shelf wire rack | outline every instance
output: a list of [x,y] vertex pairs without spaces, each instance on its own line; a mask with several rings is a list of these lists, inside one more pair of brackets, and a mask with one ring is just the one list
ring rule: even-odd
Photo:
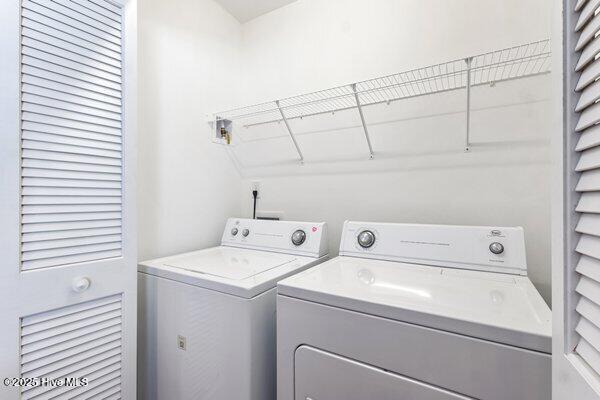
[[464,58],[354,83],[314,92],[220,112],[214,115],[215,121],[226,120],[235,122],[237,126],[253,127],[265,124],[284,123],[301,161],[305,160],[288,122],[290,120],[352,109],[358,109],[363,126],[370,157],[375,157],[368,131],[368,124],[363,115],[362,108],[377,104],[388,103],[416,97],[458,90],[466,90],[466,124],[465,150],[469,151],[470,109],[471,87],[486,85],[550,73],[551,57],[550,41],[547,39]]

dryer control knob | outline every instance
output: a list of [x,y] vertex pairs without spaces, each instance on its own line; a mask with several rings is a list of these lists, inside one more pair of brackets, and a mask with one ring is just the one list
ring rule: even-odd
[[376,238],[374,233],[369,230],[365,230],[360,232],[357,238],[359,245],[364,248],[369,248],[373,246],[375,242]]
[[249,235],[250,232],[249,229],[245,228],[247,229],[243,229],[242,234],[245,238],[246,237]]
[[489,245],[489,250],[494,254],[500,254],[504,252],[504,247],[501,243],[497,242],[494,242]]
[[299,229],[292,233],[291,239],[292,243],[296,246],[300,246],[304,243],[306,239],[306,235],[305,231]]
[[238,229],[236,228],[232,228],[231,230],[231,234],[232,236],[236,236],[238,233]]

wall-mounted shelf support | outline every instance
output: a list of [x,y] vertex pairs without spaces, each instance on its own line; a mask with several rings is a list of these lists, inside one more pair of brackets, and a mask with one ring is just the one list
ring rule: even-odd
[[473,57],[469,57],[465,59],[467,67],[466,68],[466,128],[465,145],[464,149],[466,153],[470,151],[470,137],[471,99],[471,74]]
[[354,94],[355,99],[357,108],[359,113],[365,136],[369,151],[370,159],[374,159],[374,154],[369,134],[362,107],[359,96],[357,91],[356,84],[351,84],[351,88]]
[[289,123],[281,106],[279,100],[278,100],[276,101],[275,102],[277,107],[281,115],[282,120],[284,123],[292,141],[298,154],[300,163],[303,164],[304,162],[304,157],[293,132],[289,125]]

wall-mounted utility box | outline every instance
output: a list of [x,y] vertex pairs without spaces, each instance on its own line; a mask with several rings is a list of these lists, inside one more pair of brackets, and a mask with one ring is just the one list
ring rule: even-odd
[[233,140],[232,132],[233,124],[231,120],[226,119],[222,119],[217,116],[215,119],[209,122],[211,126],[213,142],[227,145],[231,145]]

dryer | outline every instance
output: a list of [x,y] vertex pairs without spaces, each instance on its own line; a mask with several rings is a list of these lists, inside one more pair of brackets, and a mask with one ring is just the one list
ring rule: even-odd
[[142,262],[138,268],[139,321],[138,326],[138,393],[141,400],[270,400],[275,398],[275,325],[276,281],[320,263],[326,259],[327,227],[325,223],[269,221],[232,218],[227,221],[220,246]]
[[551,399],[551,311],[527,277],[526,257],[523,228],[512,228],[345,222],[340,247],[340,256],[279,282],[277,301],[278,400],[374,399],[385,400],[409,399],[414,400],[430,399],[545,400]]

